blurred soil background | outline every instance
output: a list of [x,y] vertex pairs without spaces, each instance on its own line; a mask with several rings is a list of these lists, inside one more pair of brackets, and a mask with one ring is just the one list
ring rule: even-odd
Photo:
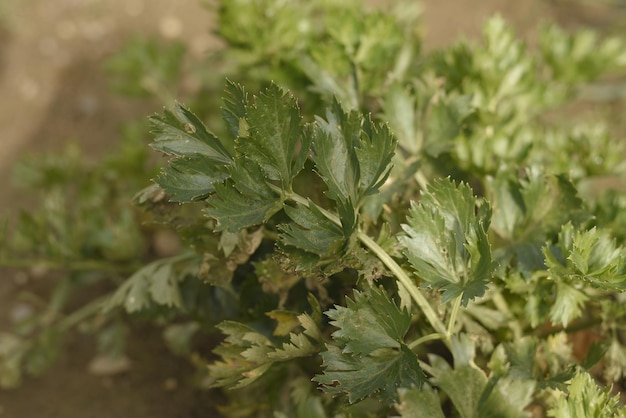
[[[135,35],[156,36],[167,39],[180,39],[187,45],[191,59],[201,59],[220,45],[211,33],[212,14],[196,0],[0,0],[0,216],[14,213],[18,207],[29,202],[11,186],[10,175],[13,164],[26,154],[58,150],[69,140],[77,141],[93,160],[115,144],[121,123],[159,111],[166,104],[151,100],[126,99],[112,92],[107,83],[102,63]],[[87,367],[94,353],[93,342],[87,337],[72,337],[60,358],[48,372],[37,378],[27,378],[20,389],[0,391],[0,418],[108,418],[112,417],[157,418],[186,418],[215,416],[213,405],[217,401],[206,392],[189,389],[186,380],[192,370],[187,361],[175,359],[163,345],[159,332],[141,328],[129,341],[130,371],[118,376],[106,377],[91,375]],[[568,29],[591,27],[607,33],[626,30],[626,4],[617,0],[423,0],[423,24],[427,49],[448,44],[462,36],[472,38],[479,37],[484,20],[497,12],[514,25],[519,33],[530,38],[540,21],[555,20]],[[6,324],[16,294],[25,287],[38,288],[37,279],[0,270],[0,333]]]

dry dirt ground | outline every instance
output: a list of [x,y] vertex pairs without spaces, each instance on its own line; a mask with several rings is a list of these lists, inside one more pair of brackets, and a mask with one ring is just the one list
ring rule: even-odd
[[[120,122],[160,110],[161,103],[125,100],[107,90],[101,63],[135,33],[154,34],[168,38],[180,38],[189,44],[193,55],[201,56],[217,44],[210,33],[211,15],[195,0],[0,0],[0,214],[13,212],[22,200],[10,186],[9,175],[12,164],[27,152],[42,152],[59,148],[68,138],[76,139],[95,157],[110,147],[118,134]],[[190,370],[188,365],[167,355],[158,334],[148,329],[141,329],[130,346],[133,368],[126,374],[113,378],[101,378],[89,374],[86,367],[93,353],[93,343],[79,338],[73,339],[55,366],[43,377],[27,379],[20,389],[0,392],[0,418],[90,418],[119,417],[152,418],[179,417],[183,418],[215,416],[212,406],[216,399],[205,393],[185,387],[185,377]],[[461,36],[475,37],[479,35],[482,22],[495,12],[499,12],[523,34],[532,36],[532,31],[540,20],[556,19],[568,27],[626,25],[626,10],[610,8],[599,1],[565,0],[423,0],[427,47],[444,45]],[[0,271],[0,315],[6,312],[19,288],[10,273]]]

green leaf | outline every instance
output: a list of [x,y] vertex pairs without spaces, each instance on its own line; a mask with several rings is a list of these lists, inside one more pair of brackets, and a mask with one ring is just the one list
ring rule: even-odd
[[399,242],[403,246],[405,254],[418,275],[429,285],[443,290],[443,301],[449,301],[461,295],[463,306],[472,299],[483,295],[493,274],[495,267],[486,233],[490,220],[490,208],[484,203],[480,205],[467,184],[456,185],[449,179],[435,182],[427,194],[423,195],[419,204],[413,204],[407,217],[408,224],[402,226],[407,235],[399,237]]
[[394,155],[397,143],[397,139],[391,133],[388,126],[384,124],[374,124],[368,114],[363,117],[362,132],[355,150],[359,168],[359,191],[362,197],[378,193],[379,188],[384,184],[388,177],[392,167],[391,162]]
[[226,166],[232,161],[232,157],[215,136],[211,134],[197,117],[183,106],[177,103],[172,111],[166,109],[163,116],[157,115],[152,116],[150,120],[155,137],[155,141],[150,145],[155,149],[174,156],[169,165],[163,169],[155,181],[165,192],[171,195],[170,200],[178,202],[186,202],[203,199],[215,190],[213,184],[222,181],[228,177]]
[[[258,280],[266,293],[277,294],[279,298],[279,307],[282,307],[287,300],[291,290],[295,286],[301,281],[301,276],[282,268],[275,257],[268,257],[253,263]],[[288,322],[296,321],[295,317]],[[266,314],[271,315],[271,312]],[[279,326],[281,325],[279,320]]]
[[389,298],[384,290],[375,288],[366,293],[355,291],[353,300],[346,298],[346,307],[336,306],[325,314],[332,320],[331,324],[339,329],[332,334],[334,340],[342,344],[344,353],[348,353],[356,355],[367,355],[380,348],[399,348],[402,340],[410,325],[411,317],[407,311],[401,309],[393,302]]
[[213,363],[208,366],[210,376],[215,380],[214,387],[243,387],[253,382],[269,369],[272,363],[267,361],[267,353],[272,350],[272,344],[268,339],[247,325],[232,321],[224,321],[216,326],[220,331],[226,335],[225,341],[215,349],[214,353],[220,356],[221,360]]
[[273,336],[284,336],[288,335],[291,331],[299,325],[297,317],[298,316],[297,312],[292,311],[280,310],[273,310],[265,314],[277,322],[277,324],[273,332]]
[[559,418],[589,417],[600,418],[605,418],[626,417],[626,410],[620,403],[619,394],[612,395],[610,388],[601,388],[588,373],[579,371],[570,382],[568,394],[557,392],[553,407],[548,412],[548,416]]
[[569,220],[582,218],[582,202],[571,182],[562,176],[545,175],[538,167],[530,167],[525,173],[522,179],[513,177],[504,173],[495,176],[489,183],[492,193],[493,210],[492,229],[501,237],[513,242],[545,242],[546,235],[558,232],[561,226]]
[[[272,180],[279,180],[284,190],[290,190],[292,178],[302,169],[310,148],[311,136],[303,134],[301,119],[296,100],[291,94],[284,91],[275,84],[271,84],[268,88],[254,98],[254,105],[246,107],[247,121],[249,125],[248,136],[243,136],[240,130],[235,149],[242,155],[258,164],[266,176]],[[241,109],[237,109],[236,112],[241,113]],[[240,99],[244,93],[239,93]]]
[[468,365],[462,365],[441,374],[435,381],[438,387],[448,395],[462,418],[478,418],[478,404],[487,383],[487,378],[482,372]]
[[185,265],[175,267],[176,263],[190,259],[189,255],[185,254],[153,262],[143,267],[126,280],[115,292],[104,306],[104,311],[108,311],[117,307],[124,307],[128,313],[135,313],[150,308],[153,304],[184,309],[179,285],[180,277],[188,273]]
[[419,136],[418,112],[417,95],[413,94],[407,87],[395,83],[385,94],[383,103],[384,117],[397,137],[399,142],[399,146],[413,155],[418,155],[421,150],[422,142]]
[[397,410],[402,418],[445,418],[437,392],[433,390],[430,386],[425,385],[422,389],[413,388],[409,389],[403,388],[399,389],[399,403],[395,406]]
[[353,111],[346,115],[338,101],[333,101],[332,107],[326,111],[326,120],[318,117],[314,132],[313,147],[313,153],[312,157],[316,165],[316,169],[328,187],[327,196],[331,199],[337,201],[347,201],[356,206],[358,200],[359,168],[355,150],[357,142],[360,137],[361,121],[357,112]]
[[163,115],[153,115],[150,119],[152,130],[155,135],[155,141],[151,144],[152,148],[170,155],[179,156],[190,156],[196,154],[201,154],[205,156],[216,165],[225,165],[230,163],[232,158],[216,136],[210,133],[201,121],[190,111],[181,104],[176,103],[172,111],[165,109]]
[[149,285],[146,277],[150,276],[156,270],[157,266],[150,264],[141,269],[124,282],[116,291],[111,298],[106,306],[106,310],[112,309],[118,306],[123,306],[127,312],[131,313],[140,311],[149,307],[150,303],[149,291],[148,289]]
[[25,355],[23,367],[30,375],[40,375],[51,366],[58,357],[61,352],[64,332],[56,327],[48,327],[36,336],[36,338],[31,343]]
[[[208,198],[209,207],[205,213],[219,221],[216,230],[226,230],[232,232],[267,221],[272,215],[282,209],[285,193],[291,190],[293,177],[302,169],[307,158],[312,136],[309,129],[303,127],[295,98],[278,87],[272,84],[258,96],[254,97],[254,104],[247,103],[246,94],[242,87],[229,82],[223,112],[227,124],[232,133],[237,135],[235,146],[238,155],[227,167],[230,178],[224,182],[214,184],[215,193]],[[267,181],[280,181],[282,192],[275,192]]]
[[590,369],[603,359],[607,353],[609,349],[607,345],[600,343],[593,342],[590,347],[587,354],[581,363],[581,367],[588,371]]
[[486,417],[517,418],[523,418],[527,417],[524,410],[531,398],[525,397],[518,399],[514,397],[508,397],[500,389],[497,378],[488,379],[482,371],[470,365],[462,365],[439,374],[435,380],[436,385],[449,396],[461,418],[482,418]]
[[311,203],[308,207],[301,205],[295,207],[285,206],[284,209],[288,216],[292,219],[293,223],[285,224],[280,225],[281,234],[279,239],[282,245],[295,247],[319,257],[323,257],[329,255],[339,254],[344,242],[344,237],[340,227],[334,224],[317,209],[315,205]]
[[170,201],[179,202],[187,202],[204,199],[215,190],[213,184],[225,180],[228,175],[223,171],[213,166],[211,162],[206,155],[197,154],[189,157],[183,157],[172,160],[168,166],[163,168],[161,172],[155,181],[166,193],[170,195]]
[[488,181],[490,199],[493,206],[492,231],[505,242],[495,257],[505,265],[511,261],[517,262],[518,268],[524,276],[529,276],[534,271],[544,269],[544,258],[541,249],[550,235],[557,234],[563,224],[569,221],[579,223],[588,217],[583,210],[583,203],[572,183],[563,176],[545,175],[538,167],[530,167],[524,174],[523,179],[503,172]]
[[24,358],[28,349],[28,343],[18,336],[10,333],[2,332],[0,335],[0,387],[6,389],[15,388],[19,386],[22,381],[23,370],[22,370]]
[[[296,418],[328,418],[327,412],[322,402],[322,398],[310,380],[305,377],[300,377],[289,383],[292,385],[291,398],[297,409],[297,413]],[[279,418],[277,414],[275,418]]]
[[420,386],[426,378],[419,365],[417,357],[406,345],[402,344],[399,350],[384,349],[374,355],[366,356],[354,356],[343,353],[340,348],[333,346],[327,346],[328,350],[321,353],[323,360],[324,374],[315,376],[313,380],[324,385],[324,390],[331,394],[346,393],[351,404],[377,392],[387,401],[392,400],[397,396],[396,391],[401,387]]
[[397,141],[390,132],[386,125],[377,125],[372,122],[369,116],[362,117],[355,111],[345,113],[338,102],[334,101],[332,107],[327,110],[326,120],[318,117],[314,131],[313,148],[314,153],[312,157],[316,165],[316,169],[328,187],[327,196],[331,199],[342,203],[346,206],[358,207],[363,197],[376,193],[388,176]]
[[561,324],[564,328],[573,320],[581,316],[582,314],[582,305],[590,298],[579,290],[568,284],[561,282],[557,283],[556,298],[550,310],[550,318],[553,324]]
[[[320,59],[313,59],[308,56],[303,56],[299,61],[299,68],[313,84],[312,90],[329,101],[334,97],[347,108],[356,110],[359,106],[359,101],[358,94],[353,83],[346,82],[346,77],[336,73],[337,68],[329,69],[319,63]],[[333,60],[333,65],[343,66],[347,61],[339,49],[334,45],[323,44],[315,46],[318,50],[312,50],[312,55],[318,54],[329,60]],[[323,50],[319,50],[320,46]]]
[[317,343],[323,338],[318,324],[307,314],[302,314],[297,317],[299,322],[303,327],[303,333],[290,333],[288,342],[283,343],[281,347],[268,354],[268,358],[277,361],[281,361],[288,360],[299,357],[308,357],[317,354],[319,347]]
[[538,343],[536,339],[530,337],[526,337],[509,344],[505,344],[504,349],[510,365],[509,373],[510,377],[517,379],[531,380],[535,380],[540,377],[538,373],[535,358],[537,354],[538,347]]
[[174,87],[179,77],[186,49],[183,42],[165,42],[161,39],[146,39],[139,36],[135,36],[123,46],[121,50],[106,60],[105,68],[111,79],[111,85],[115,91],[132,96],[144,97],[152,95],[162,97],[170,88]]
[[543,28],[540,34],[539,41],[542,55],[547,67],[557,81],[575,86],[577,82],[593,80],[608,70],[624,66],[624,40],[619,38],[611,38],[601,41],[596,33],[590,30],[581,30],[571,34],[566,32],[553,23]]
[[557,245],[544,247],[543,252],[546,258],[546,265],[551,273],[569,283],[573,280],[582,280],[602,289],[622,291],[626,289],[626,248],[617,245],[616,241],[608,231],[595,228],[588,230],[576,230],[571,223],[566,223],[561,229]]
[[178,278],[174,273],[172,264],[162,264],[155,269],[152,274],[152,277],[146,277],[150,283],[149,290],[152,300],[159,305],[174,307],[179,309],[183,309],[182,299],[180,293],[178,283]]
[[[521,376],[502,376],[505,359],[493,361],[489,364],[499,370],[492,372],[489,378],[483,370],[476,366],[476,341],[473,335],[461,334],[452,338],[452,352],[454,363],[453,368],[447,360],[435,355],[430,355],[431,372],[433,376],[432,383],[449,397],[460,417],[465,418],[504,417],[526,417],[524,411],[533,399],[534,381],[525,379]],[[513,346],[513,351],[519,347]]]
[[626,373],[626,348],[621,343],[618,338],[613,337],[611,340],[606,351],[606,355],[603,358],[604,365],[603,376],[609,382],[616,382],[621,380]]
[[331,324],[339,328],[333,334],[333,338],[340,346],[328,345],[327,351],[322,353],[324,373],[312,379],[322,384],[326,392],[333,394],[346,393],[351,404],[380,391],[385,399],[396,399],[397,389],[401,387],[421,386],[426,378],[419,364],[416,354],[404,344],[403,338],[408,330],[411,318],[408,311],[399,309],[388,297],[383,289],[372,288],[364,293],[356,291],[353,300],[347,299],[347,307],[336,306],[325,314],[332,320]]
[[192,339],[197,334],[200,329],[200,323],[193,321],[183,323],[176,323],[168,325],[163,331],[162,335],[166,345],[171,352],[179,356],[189,356],[192,354],[194,349]]
[[298,322],[304,331],[298,333],[291,332],[288,339],[282,343],[275,343],[255,329],[247,325],[232,321],[225,321],[216,326],[226,335],[225,341],[215,349],[214,353],[220,356],[222,360],[216,361],[208,366],[210,377],[215,380],[214,387],[225,387],[240,388],[248,385],[260,377],[276,363],[291,360],[302,357],[311,357],[319,352],[322,335],[317,311],[319,306],[314,298],[308,297],[313,309],[312,315],[302,314],[298,316]]
[[224,182],[215,184],[215,193],[208,198],[209,207],[205,209],[205,213],[219,221],[215,231],[226,230],[230,232],[236,232],[244,228],[262,223],[282,208],[283,203],[281,197],[277,194],[265,183],[263,174],[260,168],[252,162],[241,160],[233,162],[229,167],[230,178]]
[[454,146],[453,140],[460,134],[463,122],[474,110],[471,106],[472,96],[468,95],[452,95],[448,97],[437,97],[437,101],[431,107],[425,131],[424,149],[430,155],[436,157],[440,154],[449,150]]
[[232,232],[236,232],[243,228],[260,224],[267,220],[273,214],[282,208],[282,203],[277,196],[262,197],[245,195],[237,190],[234,182],[229,181],[215,185],[216,193],[210,200],[211,207],[206,209],[206,213],[217,220],[218,224],[215,230],[218,231],[226,230]]
[[222,108],[222,117],[234,139],[240,136],[244,137],[248,137],[248,123],[246,119],[247,112],[246,110],[246,106],[248,102],[247,93],[242,85],[227,80],[226,86],[223,99],[224,106]]

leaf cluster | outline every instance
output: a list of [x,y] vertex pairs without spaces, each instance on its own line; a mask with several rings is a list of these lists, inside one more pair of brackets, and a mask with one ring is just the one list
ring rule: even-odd
[[[150,317],[168,325],[164,336],[173,350],[199,364],[210,387],[231,389],[219,410],[230,416],[400,416],[523,417],[535,410],[555,416],[623,416],[623,409],[604,387],[626,376],[624,281],[626,277],[623,189],[606,187],[590,192],[600,177],[623,179],[624,167],[610,130],[596,123],[563,123],[547,112],[556,112],[607,71],[624,71],[623,40],[603,39],[589,33],[568,34],[550,25],[542,29],[536,50],[528,47],[499,16],[486,22],[482,42],[462,42],[431,53],[421,52],[415,8],[407,1],[386,10],[368,10],[359,1],[319,1],[237,0],[217,2],[218,33],[228,45],[217,60],[233,81],[227,81],[220,107],[204,118],[204,110],[177,103],[150,118],[154,149],[166,157],[159,172],[135,200],[152,223],[170,227],[184,248],[173,255],[146,260],[94,309],[104,316]],[[9,336],[0,340],[0,380],[10,383],[26,358],[23,339]],[[68,249],[42,232],[47,225],[61,229],[68,224],[45,218],[24,222],[31,248],[40,237],[55,257],[85,257],[83,252]],[[192,343],[195,336],[215,328],[225,336],[211,354]],[[35,184],[60,173],[60,184],[72,177],[57,164],[47,175],[33,176]],[[176,50],[169,51],[163,81],[174,75]],[[111,235],[114,229],[97,222],[93,236]],[[577,338],[602,342],[588,345]],[[109,194],[96,202],[112,202]]]

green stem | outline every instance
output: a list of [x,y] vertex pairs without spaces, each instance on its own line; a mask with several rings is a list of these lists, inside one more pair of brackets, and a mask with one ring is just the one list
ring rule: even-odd
[[353,86],[355,95],[357,101],[355,108],[359,109],[361,104],[362,104],[362,97],[361,99],[359,80],[358,73],[358,69],[356,65],[352,59],[351,62],[351,69],[353,82]]
[[110,262],[98,260],[44,260],[38,259],[34,260],[26,259],[0,259],[0,267],[15,268],[31,268],[35,267],[47,270],[60,270],[83,271],[100,271],[124,273],[128,273],[136,271],[141,266],[132,264],[124,265],[115,264]]
[[451,313],[446,334],[446,340],[449,341],[453,333],[457,318],[458,314],[461,304],[463,295],[461,294],[455,299]]
[[592,328],[602,323],[602,318],[591,318],[586,320],[575,323],[567,327],[558,326],[547,330],[537,330],[533,333],[540,338],[546,338],[557,333],[564,332],[568,334]]
[[414,177],[421,189],[421,190],[426,191],[428,188],[429,183],[428,180],[420,168],[414,175]]
[[412,350],[413,350],[420,345],[429,341],[444,339],[445,336],[439,333],[432,333],[421,337],[414,341],[408,344],[408,347]]
[[[447,336],[446,328],[426,298],[416,286],[408,275],[387,252],[383,249],[370,237],[362,231],[358,231],[357,236],[360,241],[377,256],[382,263],[392,272],[399,282],[407,291],[422,311],[436,332],[443,336]],[[308,207],[312,202],[294,193],[289,193],[286,197],[298,203]],[[341,227],[341,221],[338,216],[318,206],[321,213],[334,223]],[[445,338],[446,345],[449,345],[449,338]]]
[[420,366],[424,371],[432,376],[436,376],[436,369],[429,364],[421,360],[418,360],[418,362]]
[[[510,310],[507,302],[498,289],[494,289],[492,292],[492,300],[494,304],[499,311],[503,313],[509,318],[514,318],[514,317]],[[513,333],[515,340],[518,340],[522,338],[523,334],[522,328],[517,320],[512,319],[507,322]]]
[[86,305],[66,316],[58,322],[58,326],[62,331],[66,331],[79,323],[85,319],[100,312],[102,309],[104,303],[112,296],[108,294],[97,299],[92,301]]
[[[403,285],[417,304],[435,330],[442,335],[447,336],[446,328],[426,298],[416,286],[408,275],[385,250],[382,249],[376,242],[363,232],[359,231],[357,236],[362,243],[373,252],[396,277],[399,282]],[[446,344],[449,344],[447,337]]]

